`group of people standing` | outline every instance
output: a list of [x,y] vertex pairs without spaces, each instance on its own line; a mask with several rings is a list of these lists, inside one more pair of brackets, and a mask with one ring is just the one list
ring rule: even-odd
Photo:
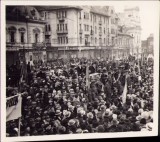
[[[94,133],[117,132],[140,131],[151,131],[153,126],[153,63],[148,64],[146,60],[140,61],[135,59],[133,60],[126,59],[117,61],[110,61],[102,59],[89,59],[83,58],[81,59],[77,58],[66,61],[58,60],[55,62],[36,64],[32,66],[28,63],[27,68],[26,79],[20,82],[18,91],[11,88],[7,89],[7,96],[12,96],[18,92],[22,94],[22,113],[20,131],[20,136],[45,135],[69,134],[74,133]],[[18,128],[17,120],[13,120],[8,122],[7,121],[6,130],[7,136],[17,136]],[[125,104],[123,101],[124,87],[127,82],[127,86]]]

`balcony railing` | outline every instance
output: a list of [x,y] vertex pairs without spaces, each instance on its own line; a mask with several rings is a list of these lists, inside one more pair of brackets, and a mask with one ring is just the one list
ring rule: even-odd
[[82,28],[81,30],[80,28],[79,33],[82,34],[83,32]]
[[47,31],[46,30],[45,35],[51,35],[51,31]]
[[35,43],[32,43],[32,47],[35,48],[44,48],[45,47],[45,43],[39,42]]
[[91,35],[95,34],[94,33],[93,29],[92,31],[91,29]]
[[57,34],[68,34],[68,30],[57,30]]

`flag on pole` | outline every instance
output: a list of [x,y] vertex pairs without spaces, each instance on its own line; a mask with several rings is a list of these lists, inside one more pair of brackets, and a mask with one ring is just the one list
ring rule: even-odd
[[22,99],[21,94],[20,94],[13,96],[6,99],[6,121],[8,121],[12,120],[17,119],[20,117],[21,117],[21,109]]
[[126,103],[126,99],[127,91],[127,76],[126,74],[125,83],[125,84],[122,95],[122,102],[123,104]]

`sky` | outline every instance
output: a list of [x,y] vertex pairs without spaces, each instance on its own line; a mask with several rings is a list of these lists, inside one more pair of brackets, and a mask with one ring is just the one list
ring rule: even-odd
[[158,24],[159,20],[159,3],[157,4],[156,2],[152,1],[135,1],[137,2],[131,1],[115,1],[109,2],[108,0],[108,5],[114,6],[116,12],[123,12],[125,6],[138,6],[140,10],[141,27],[142,29],[141,36],[141,40],[145,40],[152,32],[154,36],[155,35],[154,33],[159,29],[154,28],[157,27],[154,25]]

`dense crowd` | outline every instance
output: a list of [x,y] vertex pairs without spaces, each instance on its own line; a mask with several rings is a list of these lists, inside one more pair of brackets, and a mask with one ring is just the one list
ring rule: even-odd
[[[35,63],[32,67],[28,62],[26,78],[19,85],[17,90],[13,89],[9,86],[7,90],[7,96],[13,96],[18,92],[22,92],[22,104],[21,131],[21,136],[46,135],[62,134],[81,133],[90,133],[117,132],[140,131],[151,131],[153,126],[153,63],[148,64],[146,60],[139,62],[136,59],[131,61],[127,59],[116,61],[110,61],[102,59],[92,59],[88,60],[84,58],[80,59],[76,58],[67,61],[59,60],[55,62],[47,63]],[[6,130],[7,136],[17,136],[18,132],[18,120],[13,120],[8,122],[7,121]],[[122,103],[122,95],[124,87],[126,80],[127,82],[127,92],[126,103]],[[86,75],[86,68],[89,68],[89,79]],[[89,81],[89,85],[86,85],[86,77]]]

